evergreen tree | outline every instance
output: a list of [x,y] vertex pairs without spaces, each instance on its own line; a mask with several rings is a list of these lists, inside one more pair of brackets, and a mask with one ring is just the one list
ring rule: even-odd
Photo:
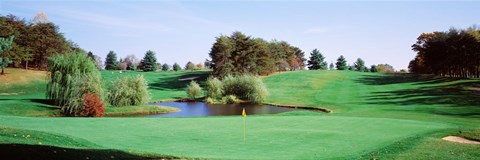
[[322,70],[326,70],[328,65],[326,61],[324,59],[326,58],[316,49],[314,49],[311,53],[311,54],[310,58],[307,63],[309,70],[318,70],[318,69]]
[[95,56],[90,50],[87,54],[88,57],[94,61],[95,61]]
[[355,70],[354,66],[350,65],[348,66],[348,70],[352,71]]
[[173,70],[175,71],[179,71],[182,70],[180,65],[179,64],[175,62],[173,66]]
[[329,68],[330,70],[334,70],[334,66],[335,67],[333,63],[330,63]]
[[0,59],[1,75],[4,75],[4,68],[6,68],[11,61],[8,57],[7,59],[7,52],[10,51],[14,37],[13,35],[9,37],[11,38],[0,38]]
[[336,65],[336,69],[339,70],[344,70],[348,69],[347,62],[344,56],[342,54],[337,60]]
[[118,68],[119,62],[117,60],[117,56],[115,52],[114,51],[110,51],[107,55],[106,57],[105,64],[105,69],[108,70],[117,70]]
[[360,58],[358,58],[354,64],[354,67],[356,71],[364,72],[365,70],[365,62]]
[[169,71],[170,70],[170,66],[168,64],[164,63],[162,66],[162,71]]
[[157,60],[153,51],[149,50],[150,51],[147,51],[142,61],[143,72],[144,71],[146,72],[151,71],[156,71],[157,69]]
[[378,72],[378,71],[375,65],[372,65],[370,69],[370,72]]

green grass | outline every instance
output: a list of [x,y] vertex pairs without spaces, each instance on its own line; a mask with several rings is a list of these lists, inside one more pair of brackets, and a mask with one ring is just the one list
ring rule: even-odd
[[[345,158],[350,159],[366,153],[370,149],[385,145],[392,141],[403,139],[410,135],[423,134],[443,129],[449,126],[435,123],[402,120],[367,118],[324,116],[319,115],[307,116],[296,115],[298,116],[248,116],[246,123],[246,142],[243,141],[243,121],[241,117],[187,118],[103,118],[99,119],[91,118],[41,118],[1,117],[2,125],[23,129],[28,129],[81,138],[107,148],[128,151],[140,151],[148,153],[155,153],[173,155],[184,157],[209,158],[218,158],[222,159],[235,157],[249,159],[306,159],[329,158]],[[83,126],[102,126],[100,127],[81,127]]]
[[102,71],[102,80],[107,83],[105,85],[107,88],[110,84],[108,83],[122,76],[134,76],[142,74],[149,84],[149,90],[151,94],[151,101],[157,101],[174,100],[180,98],[187,98],[186,91],[186,86],[191,81],[187,80],[180,80],[182,79],[192,77],[199,77],[194,80],[201,82],[200,85],[203,87],[204,82],[209,75],[209,71],[204,70],[200,71],[182,71],[174,72],[176,71],[162,72],[142,72],[124,71],[121,73],[118,71]]
[[[0,95],[0,123],[6,128],[20,131],[24,134],[37,135],[47,134],[61,137],[58,143],[45,143],[51,146],[62,147],[81,154],[73,158],[83,159],[85,154],[104,156],[111,154],[129,156],[133,159],[170,156],[194,158],[229,159],[423,159],[477,159],[480,145],[462,144],[443,141],[441,138],[448,135],[456,135],[474,139],[478,138],[480,126],[480,94],[476,92],[480,85],[480,80],[476,79],[461,80],[428,76],[400,75],[390,75],[378,73],[362,73],[346,71],[297,71],[271,75],[263,78],[271,94],[265,102],[276,104],[326,108],[334,111],[330,114],[308,111],[296,111],[274,115],[247,116],[246,139],[245,144],[243,137],[243,121],[241,117],[172,118],[73,118],[51,117],[20,117],[24,116],[49,116],[54,108],[44,101],[44,82],[30,82],[26,85],[0,89],[0,93],[9,92],[26,91],[16,95]],[[155,73],[151,72],[118,72],[102,71],[102,80],[108,82],[120,76],[132,76],[143,73],[149,83],[152,101],[169,100],[186,97],[185,88],[188,81],[180,81],[179,79],[198,76],[201,86],[209,71]],[[18,137],[8,137],[9,132],[2,129],[0,143],[6,144],[25,144],[25,148],[37,146],[35,141],[30,142]],[[94,149],[99,152],[83,152],[89,149]]]
[[160,106],[150,106],[146,105],[144,106],[132,106],[112,107],[106,107],[105,117],[106,116],[129,116],[140,115],[157,114],[173,112],[177,112],[181,110],[172,107]]

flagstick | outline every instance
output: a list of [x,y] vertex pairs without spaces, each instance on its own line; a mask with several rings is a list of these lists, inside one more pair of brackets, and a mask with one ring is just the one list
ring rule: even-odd
[[244,123],[243,127],[244,131],[244,143],[246,143],[246,121],[245,117],[243,117],[243,121]]

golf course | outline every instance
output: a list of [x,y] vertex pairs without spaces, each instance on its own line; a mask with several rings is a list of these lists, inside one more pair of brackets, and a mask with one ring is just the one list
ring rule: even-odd
[[[270,115],[248,115],[245,119],[246,126],[244,131],[241,113],[236,116],[225,116],[178,118],[116,117],[91,118],[59,117],[60,109],[45,100],[46,72],[17,69],[6,69],[9,80],[1,79],[2,87],[0,97],[0,139],[2,155],[21,156],[54,159],[143,159],[148,158],[253,159],[410,159],[477,159],[480,155],[480,145],[450,142],[441,139],[446,136],[461,136],[470,139],[480,140],[480,95],[478,91],[480,80],[446,78],[424,75],[402,74],[363,73],[348,71],[298,71],[277,73],[262,78],[269,90],[269,96],[265,103],[272,104],[330,109],[331,113],[303,110]],[[171,100],[186,97],[185,87],[188,82],[178,80],[187,77],[197,76],[204,80],[209,75],[208,71],[153,72],[135,72],[101,71],[102,79],[106,82],[120,76],[144,75],[148,82],[153,101]],[[114,111],[107,107],[107,114]],[[172,108],[164,107],[166,113]]]
[[249,1],[185,0],[91,0],[85,1],[53,0],[0,0],[0,160],[162,160],[166,159],[303,160],[386,160],[480,160],[480,22],[478,18],[480,1],[356,1],[306,0],[294,1],[272,0]]

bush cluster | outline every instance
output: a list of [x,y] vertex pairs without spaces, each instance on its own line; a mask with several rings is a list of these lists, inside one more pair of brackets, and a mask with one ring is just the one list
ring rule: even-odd
[[58,54],[49,58],[48,68],[49,74],[46,94],[49,99],[53,100],[55,104],[61,106],[63,114],[71,116],[80,116],[80,112],[85,108],[83,100],[87,92],[89,93],[98,95],[101,101],[103,93],[103,88],[100,79],[100,74],[94,62],[89,59],[85,53],[66,53],[64,54]]
[[116,80],[111,83],[109,90],[108,96],[107,98],[109,103],[114,106],[118,106],[137,105],[142,104],[148,102],[150,96],[148,90],[148,86],[147,82],[144,77],[140,75],[136,77],[123,77]]
[[220,100],[225,103],[236,103],[242,100],[249,101],[255,103],[259,103],[265,100],[268,94],[267,88],[259,77],[250,75],[243,75],[239,76],[227,76],[221,81],[215,78],[209,78],[206,83],[207,87],[206,91],[207,97],[214,101]]
[[194,99],[199,96],[201,92],[201,88],[198,83],[194,82],[196,81],[191,81],[189,85],[187,85],[187,94],[189,98]]
[[212,77],[211,77],[207,79],[206,84],[206,91],[207,97],[211,98],[212,99],[221,99],[223,95],[223,87],[222,83],[219,79]]

